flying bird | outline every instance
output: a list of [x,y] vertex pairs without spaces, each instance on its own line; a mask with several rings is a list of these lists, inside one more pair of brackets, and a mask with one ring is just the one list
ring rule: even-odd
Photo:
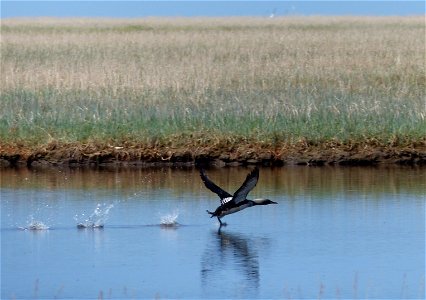
[[225,191],[214,183],[207,177],[202,168],[200,170],[200,175],[202,180],[207,188],[218,195],[220,199],[220,205],[214,212],[206,211],[213,217],[217,217],[217,218],[221,226],[225,224],[221,222],[221,218],[229,214],[231,214],[256,205],[260,205],[277,204],[277,202],[262,198],[251,200],[246,199],[249,192],[256,186],[259,176],[259,170],[256,166],[247,176],[244,182],[238,190],[232,195]]

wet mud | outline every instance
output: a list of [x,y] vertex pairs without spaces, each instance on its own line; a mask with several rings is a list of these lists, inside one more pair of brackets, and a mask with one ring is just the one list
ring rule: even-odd
[[270,145],[251,143],[242,143],[208,146],[187,145],[181,146],[150,146],[139,144],[128,144],[117,146],[90,143],[86,144],[74,143],[52,143],[42,146],[32,147],[16,144],[0,144],[0,167],[16,167],[25,166],[29,167],[42,166],[94,167],[101,166],[117,166],[132,167],[214,165],[219,167],[226,166],[253,165],[278,166],[289,165],[308,165],[312,166],[333,165],[353,166],[386,164],[409,165],[426,165],[426,141],[403,144],[382,144],[374,141],[347,143],[332,142],[320,143],[302,142],[290,145],[286,144]]

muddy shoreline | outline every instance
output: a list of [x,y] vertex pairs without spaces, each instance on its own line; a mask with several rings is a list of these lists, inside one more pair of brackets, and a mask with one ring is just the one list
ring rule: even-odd
[[15,144],[0,145],[0,167],[33,167],[40,166],[63,167],[92,167],[107,166],[138,167],[212,165],[220,167],[227,166],[252,165],[278,166],[291,165],[298,165],[321,166],[326,165],[359,166],[386,165],[392,164],[399,165],[426,165],[426,142],[423,141],[404,145],[383,145],[376,142],[369,141],[361,143],[345,143],[329,142],[321,144],[311,144],[304,142],[291,145],[283,144],[279,145],[245,144],[236,144],[205,146],[153,146],[134,144],[116,146],[93,144],[65,144],[51,143],[43,146],[31,147]]

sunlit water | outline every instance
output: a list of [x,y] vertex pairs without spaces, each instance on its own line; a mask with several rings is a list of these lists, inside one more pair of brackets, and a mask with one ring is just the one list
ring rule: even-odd
[[[270,198],[280,204],[251,208],[224,218],[228,225],[219,231],[218,221],[206,214],[206,209],[214,210],[219,203],[218,198],[204,187],[195,169],[180,170],[158,169],[111,171],[95,171],[57,170],[51,171],[1,170],[1,299],[103,298],[259,298],[304,299],[423,298],[425,291],[425,169],[407,168],[320,168],[296,167],[275,169],[261,168],[259,183],[249,196]],[[221,186],[232,193],[244,179],[249,169],[244,168],[208,169],[207,174]]]

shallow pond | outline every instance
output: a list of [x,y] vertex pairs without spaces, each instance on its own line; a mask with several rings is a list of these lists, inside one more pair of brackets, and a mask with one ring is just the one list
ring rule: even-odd
[[[261,168],[259,182],[248,198],[266,197],[280,204],[255,207],[224,217],[228,225],[219,230],[218,221],[210,218],[205,209],[213,210],[219,205],[219,198],[204,187],[196,169],[76,170],[0,170],[1,180],[1,299],[88,298],[277,298],[283,299],[322,298],[423,298],[425,294],[425,210],[426,171],[420,168],[389,168],[286,167],[282,168]],[[244,179],[250,168],[213,168],[206,171],[209,177],[232,194]]]

